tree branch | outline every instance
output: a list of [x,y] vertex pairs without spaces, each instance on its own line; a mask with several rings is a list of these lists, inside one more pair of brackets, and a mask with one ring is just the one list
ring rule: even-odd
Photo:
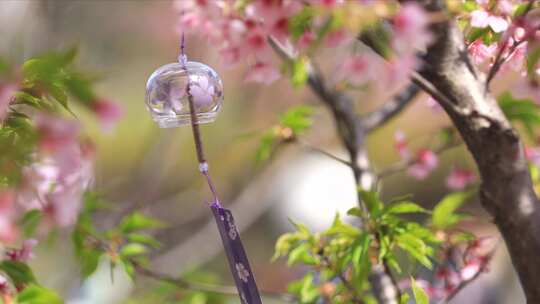
[[[395,163],[380,171],[377,175],[378,179],[381,179],[395,174],[401,172],[405,170],[418,161],[418,158],[412,158],[410,159],[406,159],[402,161]],[[433,152],[438,155],[443,153],[451,149],[461,146],[462,144],[460,141],[455,143],[450,143],[436,148]]]
[[[193,282],[181,278],[159,273],[133,262],[136,273],[159,281],[166,282],[178,287],[178,288],[211,293],[233,296],[238,296],[237,288],[233,286],[226,286]],[[290,294],[279,293],[266,291],[260,291],[264,296],[273,298],[290,303],[296,302],[296,297]]]
[[386,123],[399,113],[417,96],[420,91],[419,87],[416,84],[412,83],[401,92],[392,100],[384,104],[377,110],[366,115],[362,116],[362,122],[365,130],[369,132],[377,128]]
[[[333,115],[337,130],[338,135],[348,152],[352,169],[356,184],[363,189],[370,190],[375,182],[375,177],[371,170],[366,148],[364,144],[367,133],[361,118],[356,112],[351,98],[347,95],[327,87],[322,75],[313,65],[308,67],[308,84],[311,89],[328,108]],[[389,269],[386,265],[374,265],[373,270],[377,270],[381,269],[384,271],[373,271],[370,275],[370,283],[382,287],[376,290],[375,295],[380,303],[385,304],[398,304],[397,299],[400,293]],[[280,44],[271,37],[269,37],[268,42],[278,55],[286,62],[291,62],[295,59],[293,55],[285,50]],[[360,197],[358,198],[360,207],[367,215],[367,209]]]
[[[487,211],[494,217],[494,221],[506,241],[513,263],[520,278],[528,303],[540,303],[540,290],[537,284],[540,280],[540,264],[536,258],[540,249],[540,202],[535,194],[521,140],[504,115],[493,97],[485,89],[485,77],[475,69],[469,60],[462,33],[452,19],[432,25],[435,42],[429,47],[425,57],[426,65],[419,74],[447,99],[443,101],[429,91],[441,104],[452,120],[473,156],[478,167],[482,180],[480,191],[481,202]],[[444,5],[441,1],[429,0],[418,0],[431,12],[444,12]]]

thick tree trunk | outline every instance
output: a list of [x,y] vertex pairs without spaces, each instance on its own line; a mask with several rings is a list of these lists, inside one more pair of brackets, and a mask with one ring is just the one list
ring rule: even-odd
[[[485,208],[493,217],[496,224],[505,240],[513,262],[522,284],[528,303],[540,303],[540,262],[537,258],[540,254],[540,203],[534,191],[521,140],[502,112],[496,101],[485,88],[485,75],[476,71],[469,61],[465,44],[461,33],[454,21],[447,21],[433,25],[435,41],[426,54],[425,66],[420,74],[435,86],[448,99],[439,101],[455,124],[477,164],[482,180],[480,191],[481,202]],[[438,4],[426,4],[429,10],[439,10]]]

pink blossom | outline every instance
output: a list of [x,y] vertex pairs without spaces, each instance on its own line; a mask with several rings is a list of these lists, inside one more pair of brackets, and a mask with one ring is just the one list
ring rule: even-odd
[[417,58],[414,55],[410,54],[408,55],[396,57],[392,59],[386,64],[384,68],[383,81],[378,82],[379,87],[382,91],[386,91],[395,89],[402,85],[410,79],[410,76],[413,71],[418,68],[419,62]]
[[377,59],[370,53],[364,53],[352,56],[345,59],[339,71],[339,78],[346,80],[351,83],[355,85],[363,85],[370,81],[380,72],[377,66]]
[[449,189],[454,190],[464,190],[467,186],[476,182],[477,177],[472,171],[464,169],[457,169],[457,168],[452,170],[452,171],[449,175],[446,180],[446,184]]
[[345,0],[314,0],[310,1],[314,4],[317,4],[330,9],[338,5],[339,5],[343,4]]
[[23,262],[27,262],[34,257],[33,252],[33,248],[37,245],[38,241],[34,239],[29,239],[24,241],[23,242],[22,247],[19,249],[11,249],[6,252],[6,256],[9,260],[14,261]]
[[65,147],[74,141],[78,135],[80,130],[80,126],[77,122],[46,114],[39,114],[36,119],[36,124],[39,134],[39,146],[41,150],[52,152],[55,152]]
[[536,166],[540,166],[540,147],[526,147],[525,149],[525,153],[526,157],[530,162]]
[[62,164],[58,164],[59,159],[45,158],[32,164],[24,170],[23,175],[24,181],[17,194],[17,201],[19,205],[27,210],[34,209],[39,209],[43,211],[51,225],[56,225],[60,227],[66,227],[72,225],[75,221],[82,204],[82,197],[84,192],[90,184],[93,174],[91,159],[83,159],[80,149],[79,152],[80,161],[78,165],[67,172],[63,172]]
[[48,115],[42,115],[37,118],[38,130],[40,134],[40,149],[35,156],[34,162],[23,169],[23,180],[17,192],[16,204],[26,210],[35,209],[43,210],[53,224],[63,227],[73,224],[81,205],[81,199],[84,192],[91,182],[93,175],[93,155],[88,145],[84,145],[78,142],[78,124],[62,118]]
[[407,173],[411,176],[417,179],[421,180],[426,178],[438,165],[438,158],[436,154],[432,151],[428,149],[422,149],[417,152],[417,157],[415,162],[408,168]]
[[509,23],[505,18],[501,16],[494,15],[482,9],[480,10],[476,10],[470,13],[471,20],[470,18],[470,23],[472,27],[483,28],[489,26],[495,33],[499,33],[505,31],[509,27]]
[[481,40],[477,40],[469,45],[468,50],[473,62],[477,65],[479,65],[492,58],[495,56],[497,49],[497,44],[485,45]]
[[0,122],[3,121],[7,114],[8,108],[11,100],[14,94],[19,88],[20,87],[16,84],[11,83],[13,84],[7,84],[1,85],[0,83]]
[[3,242],[10,243],[14,241],[18,235],[18,231],[15,224],[14,213],[14,194],[12,190],[0,190],[0,241]]
[[275,81],[281,77],[281,76],[278,70],[270,64],[262,62],[258,62],[253,66],[251,67],[246,75],[245,80],[249,82],[256,82],[260,83],[269,84]]
[[411,152],[409,151],[405,135],[402,131],[397,131],[394,135],[395,147],[399,154],[401,158],[406,160],[411,158]]
[[220,57],[223,63],[227,66],[233,66],[233,65],[238,63],[242,57],[241,56],[241,50],[239,47],[235,47],[231,46],[232,47],[227,47],[220,50],[219,51]]
[[307,49],[316,38],[316,36],[314,32],[310,30],[306,30],[300,37],[298,41],[298,48],[301,50]]
[[464,267],[460,270],[460,276],[462,280],[469,280],[473,278],[480,270],[480,266],[482,265],[476,261],[473,261],[466,263]]
[[326,36],[325,39],[325,44],[327,47],[334,48],[344,45],[353,40],[353,37],[350,32],[348,32],[345,28],[341,28],[329,32]]
[[[5,295],[9,293],[9,283],[8,279],[4,276],[0,274],[0,296],[4,296]],[[1,298],[4,299],[3,297]]]
[[420,5],[409,2],[403,5],[402,5],[397,15],[393,19],[394,36],[392,42],[395,49],[400,53],[404,54],[415,53],[416,51],[425,49],[432,39],[432,35],[428,29],[429,21],[429,17]]
[[[527,46],[528,44],[529,43],[525,42],[521,44],[510,54],[509,54],[507,59],[504,65],[503,66],[503,70],[511,69],[512,70],[516,71],[520,71],[524,66],[527,54]],[[510,39],[508,43],[512,43],[513,44],[514,39]]]
[[97,99],[92,104],[92,109],[97,116],[103,128],[108,130],[112,128],[118,121],[122,116],[122,108],[118,104],[106,99]]

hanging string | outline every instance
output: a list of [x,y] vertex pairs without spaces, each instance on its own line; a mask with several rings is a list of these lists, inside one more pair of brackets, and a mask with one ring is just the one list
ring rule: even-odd
[[[222,208],[218,196],[216,189],[209,173],[209,166],[204,154],[204,150],[196,111],[195,104],[193,100],[193,96],[190,91],[191,89],[191,84],[188,76],[188,82],[186,92],[188,97],[190,112],[191,123],[195,145],[197,157],[199,164],[199,170],[206,179],[209,188],[213,196],[213,201],[211,205],[217,207]],[[185,35],[183,31],[181,37],[180,52],[178,59],[179,63],[180,63],[185,71],[188,71],[186,66],[188,62],[185,53]]]
[[[231,211],[222,207],[218,198],[217,192],[210,176],[209,171],[209,167],[205,157],[193,95],[191,93],[191,80],[187,74],[187,81],[186,94],[188,98],[190,113],[190,117],[197,157],[199,164],[199,170],[206,179],[209,188],[213,196],[214,200],[210,206],[215,218],[229,264],[230,270],[238,290],[240,298],[242,304],[263,304],[249,263],[248,258],[241,241]],[[181,65],[183,70],[188,73],[187,67],[189,63],[185,54],[185,37],[183,32],[181,36],[180,52],[178,60]]]

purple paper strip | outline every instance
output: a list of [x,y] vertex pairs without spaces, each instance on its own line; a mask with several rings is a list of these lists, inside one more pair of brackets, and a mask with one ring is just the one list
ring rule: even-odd
[[236,284],[242,304],[263,304],[252,272],[249,263],[247,256],[244,249],[237,229],[234,223],[234,219],[230,211],[219,206],[213,205],[211,207],[217,224],[228,260],[231,272]]

